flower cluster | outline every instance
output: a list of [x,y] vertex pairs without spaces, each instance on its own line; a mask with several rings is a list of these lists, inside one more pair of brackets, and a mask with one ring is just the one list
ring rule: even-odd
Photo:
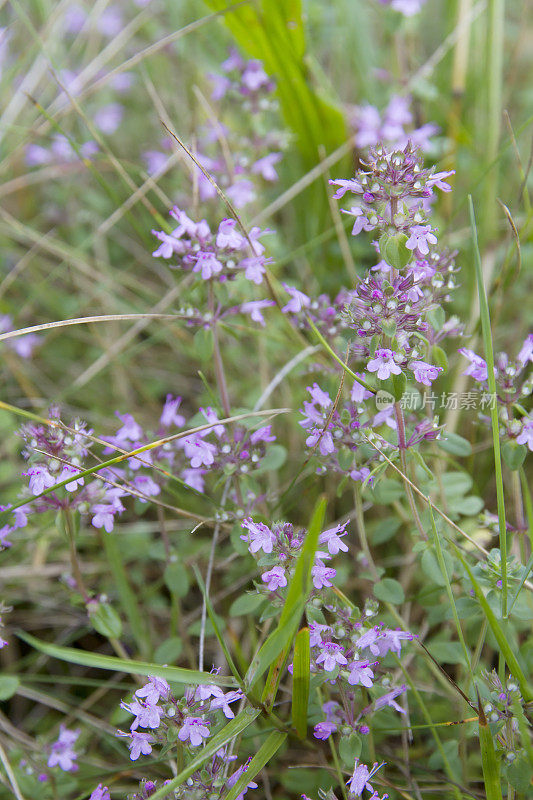
[[[533,334],[528,334],[516,358],[512,361],[506,353],[500,353],[495,357],[494,372],[496,387],[496,398],[500,427],[500,435],[505,439],[533,451],[533,413],[525,410],[521,404],[525,400],[530,397],[533,391],[533,371],[525,372],[529,363],[533,362]],[[468,348],[462,348],[458,351],[470,362],[463,374],[472,377],[483,391],[488,391],[488,368],[485,360]],[[482,421],[491,424],[486,415],[480,415]]]
[[148,683],[134,693],[133,699],[129,702],[122,702],[121,707],[133,715],[134,719],[130,726],[129,734],[119,730],[117,735],[128,739],[131,760],[135,761],[141,755],[149,755],[152,751],[152,745],[157,742],[162,744],[168,741],[170,736],[182,743],[184,747],[197,748],[210,736],[210,727],[214,722],[215,712],[221,710],[227,719],[232,719],[235,715],[230,705],[243,697],[241,690],[225,692],[217,684],[201,685],[187,689],[183,697],[179,699],[174,697],[168,684],[163,678],[150,677]]
[[266,265],[271,261],[263,256],[265,248],[258,239],[268,231],[253,227],[247,238],[241,233],[235,220],[225,219],[220,222],[216,234],[213,234],[207,222],[203,220],[197,223],[192,221],[185,212],[174,206],[169,214],[179,225],[169,234],[162,231],[151,231],[162,242],[153,253],[153,257],[161,257],[168,260],[177,258],[178,264],[170,263],[171,268],[179,268],[199,274],[204,281],[214,279],[221,282],[233,279],[242,273],[250,281],[255,284],[262,283]]
[[[310,400],[304,402],[303,417],[299,424],[309,433],[305,444],[316,452],[320,460],[319,475],[334,472],[348,476],[355,481],[364,481],[369,478],[372,462],[376,456],[375,450],[365,445],[364,432],[368,432],[385,422],[391,427],[395,427],[395,422],[391,417],[392,407],[369,417],[362,402],[373,395],[359,383],[354,382],[350,395],[350,401],[334,409],[330,395],[315,383],[308,389]],[[364,380],[366,376],[360,373],[359,377]],[[383,446],[387,448],[388,444],[384,439]]]
[[349,113],[349,121],[356,132],[354,140],[357,147],[364,148],[374,146],[383,141],[388,147],[403,148],[409,141],[423,151],[428,150],[431,144],[429,139],[439,131],[438,127],[432,123],[423,124],[420,128],[413,129],[413,114],[410,109],[411,102],[409,97],[394,95],[382,115],[377,108],[369,104],[354,107]]

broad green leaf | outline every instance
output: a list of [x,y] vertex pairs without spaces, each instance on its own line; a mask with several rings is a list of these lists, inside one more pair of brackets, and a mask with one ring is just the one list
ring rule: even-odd
[[307,627],[300,630],[297,635],[295,642],[293,667],[292,723],[301,739],[305,739],[307,732],[307,713],[309,696],[310,680],[310,639],[309,630]]
[[247,707],[213,737],[208,739],[206,744],[184,770],[150,796],[150,800],[161,800],[170,796],[174,790],[186,781],[205,761],[216,753],[226,743],[239,735],[254,722],[261,712],[258,709]]
[[64,647],[41,641],[26,633],[20,632],[16,634],[25,642],[39,651],[59,660],[90,667],[146,676],[155,676],[163,678],[172,683],[200,685],[205,683],[223,686],[236,687],[236,680],[229,676],[221,676],[211,673],[170,666],[163,666],[158,664],[124,659],[116,657],[102,655],[72,648]]
[[441,438],[435,441],[440,448],[453,455],[464,457],[471,455],[472,449],[470,442],[459,435],[451,432],[447,432],[442,434]]
[[182,563],[176,562],[170,562],[164,571],[164,580],[166,585],[170,592],[181,598],[187,595],[189,588],[189,580],[186,567]]
[[96,605],[92,604],[89,612],[89,616],[91,623],[95,630],[103,636],[109,639],[117,639],[121,637],[122,633],[122,625],[120,617],[114,608],[110,604],[101,602]]
[[353,770],[353,766],[356,759],[360,757],[362,749],[362,738],[357,734],[355,733],[350,736],[341,738],[339,745],[339,754],[344,764],[349,770]]
[[404,602],[405,598],[405,594],[402,586],[397,580],[390,578],[385,578],[375,584],[373,588],[374,595],[381,601],[390,603],[394,605],[398,605]]
[[232,617],[236,617],[250,614],[258,610],[265,602],[265,597],[256,593],[247,593],[237,598],[232,604],[228,613]]
[[254,756],[246,769],[229,791],[224,795],[223,800],[236,800],[244,791],[248,784],[273,757],[284,743],[287,737],[287,733],[280,731],[273,731]]

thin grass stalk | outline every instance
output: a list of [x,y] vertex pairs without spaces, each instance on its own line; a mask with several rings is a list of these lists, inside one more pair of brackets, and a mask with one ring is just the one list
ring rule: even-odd
[[472,197],[469,195],[469,204],[470,220],[474,250],[474,259],[479,298],[480,312],[486,364],[487,364],[487,383],[492,400],[490,410],[494,456],[495,478],[496,484],[502,578],[501,613],[503,618],[507,618],[508,594],[507,551],[507,538],[504,491],[500,447],[496,386],[494,371],[494,357],[491,330],[490,314],[488,304],[486,290],[484,285],[481,258],[479,250],[476,222]]

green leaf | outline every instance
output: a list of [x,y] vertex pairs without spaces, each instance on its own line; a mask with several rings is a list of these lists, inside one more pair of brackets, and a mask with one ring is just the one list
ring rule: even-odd
[[437,345],[433,345],[432,350],[432,359],[436,366],[441,367],[441,368],[445,374],[448,370],[448,361],[447,356],[445,352],[442,348]]
[[107,560],[113,572],[114,580],[120,600],[121,607],[128,620],[133,635],[141,656],[148,655],[150,648],[150,639],[147,626],[137,601],[137,596],[130,584],[127,572],[124,565],[123,554],[118,546],[115,534],[111,533],[110,535],[102,537]]
[[254,756],[246,769],[229,791],[224,795],[223,800],[234,800],[242,794],[246,788],[248,784],[273,757],[284,743],[287,737],[287,733],[280,731],[273,731]]
[[442,449],[453,455],[464,457],[471,455],[472,449],[470,442],[459,435],[451,432],[447,432],[441,436],[441,438],[436,440],[437,445]]
[[429,651],[436,661],[442,664],[462,664],[467,667],[464,651],[460,642],[436,642],[432,641],[428,647]]
[[449,505],[450,511],[466,516],[474,516],[480,513],[485,504],[482,498],[472,495],[467,496],[467,497],[450,500]]
[[307,716],[310,682],[310,639],[309,630],[307,627],[300,630],[296,636],[293,663],[293,684],[292,707],[292,722],[300,738],[305,740],[307,732]]
[[261,713],[259,709],[247,707],[214,736],[209,738],[199,754],[176,776],[150,796],[150,800],[161,800],[168,797],[175,789],[181,785],[208,759],[230,740],[240,735],[246,728],[250,726]]
[[216,674],[176,667],[125,659],[93,653],[73,648],[64,647],[41,641],[26,633],[18,632],[18,637],[37,650],[59,660],[90,667],[146,676],[154,676],[163,678],[172,683],[197,685],[207,683],[236,688],[236,680],[230,676],[220,676]]
[[281,468],[285,462],[287,457],[287,450],[283,445],[276,444],[272,445],[269,445],[264,456],[259,465],[253,472],[256,474],[268,471],[273,471]]
[[362,749],[362,738],[357,734],[355,733],[348,737],[342,737],[339,744],[339,754],[345,766],[349,769],[353,771],[354,760],[360,757]]
[[266,601],[264,596],[256,593],[247,593],[237,598],[232,604],[228,613],[232,617],[244,616],[252,613],[258,610]]
[[373,492],[376,502],[384,505],[392,503],[402,497],[404,493],[404,489],[401,483],[394,479],[385,478],[377,483],[373,488]]
[[516,471],[522,466],[527,454],[527,446],[518,444],[515,440],[511,440],[504,443],[502,447],[502,455],[505,462],[511,471]]
[[119,615],[112,606],[107,603],[98,602],[95,608],[93,608],[93,603],[90,604],[89,611],[89,618],[94,629],[99,633],[109,639],[117,639],[121,637],[122,631],[122,624]]
[[394,233],[385,232],[379,239],[379,252],[386,262],[395,268],[400,270],[407,266],[413,257],[413,252],[406,247],[406,243],[408,239],[406,235],[400,232]]
[[172,562],[165,568],[163,577],[164,577],[165,584],[171,593],[181,598],[186,596],[189,590],[189,580],[186,568],[181,562]]
[[0,701],[5,701],[11,698],[16,692],[20,684],[20,681],[18,677],[11,675],[0,676]]
[[381,601],[390,603],[394,605],[398,605],[404,602],[405,598],[405,594],[402,586],[397,580],[390,578],[385,578],[375,584],[373,590],[374,595]]
[[155,650],[154,657],[157,663],[164,664],[175,662],[181,654],[183,649],[183,644],[181,638],[176,636],[173,636],[163,641]]

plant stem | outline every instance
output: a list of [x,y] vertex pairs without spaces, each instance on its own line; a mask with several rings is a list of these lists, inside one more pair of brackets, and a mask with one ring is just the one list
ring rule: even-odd
[[[407,476],[407,461],[405,453],[406,449],[405,428],[405,423],[402,409],[400,403],[396,401],[394,408],[398,431],[398,444],[402,473]],[[428,536],[422,524],[411,487],[409,482],[404,477],[403,482],[410,509],[418,531],[423,540],[427,540]]]

